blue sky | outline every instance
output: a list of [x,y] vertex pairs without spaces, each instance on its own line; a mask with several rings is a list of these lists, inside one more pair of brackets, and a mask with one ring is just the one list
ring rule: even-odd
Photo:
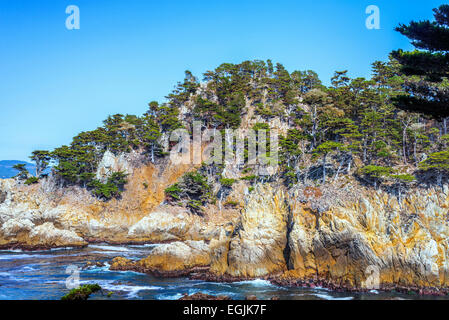
[[[52,149],[63,144],[69,144],[73,136],[82,131],[94,129],[110,114],[118,113],[141,114],[146,111],[148,102],[155,100],[162,101],[189,68],[197,77],[225,62],[238,62],[255,59],[270,59],[283,64],[289,71],[309,69],[315,70],[326,85],[335,70],[348,69],[351,76],[370,77],[370,64],[376,60],[385,60],[393,49],[410,47],[408,40],[392,29],[400,23],[433,17],[431,10],[445,1],[323,0],[268,1],[226,0],[155,1],[149,0],[72,0],[68,1],[56,0],[0,0],[0,159],[26,160],[31,151],[38,149]],[[365,7],[374,4],[380,8],[381,30],[367,30]],[[65,26],[66,15],[65,10],[68,5],[77,5],[80,10],[80,30],[67,30]]]

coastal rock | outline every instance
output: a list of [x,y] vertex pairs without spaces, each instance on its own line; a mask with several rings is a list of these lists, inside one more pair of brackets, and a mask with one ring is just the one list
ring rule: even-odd
[[[34,239],[40,244],[36,237],[30,238],[30,233],[34,228],[47,222],[51,223],[60,230],[66,230],[74,233],[85,241],[100,241],[114,243],[139,243],[181,240],[199,240],[213,237],[217,232],[214,221],[209,224],[204,220],[194,218],[187,212],[174,212],[176,208],[163,209],[158,208],[165,199],[164,188],[173,183],[192,166],[173,165],[169,162],[161,166],[157,167],[152,164],[144,165],[136,159],[129,159],[129,165],[133,168],[130,172],[129,181],[120,199],[115,199],[105,202],[96,198],[85,189],[78,187],[70,187],[60,188],[52,177],[44,179],[40,183],[28,186],[13,179],[0,179],[0,191],[4,199],[0,206],[0,248],[34,248],[30,242]],[[166,228],[157,225],[157,221],[166,221]],[[63,245],[61,241],[71,237],[61,237],[58,243]],[[142,220],[146,216],[154,218]],[[73,243],[66,243],[67,247]],[[144,227],[150,225],[149,229]]]
[[96,174],[96,179],[103,183],[105,183],[112,173],[121,171],[127,174],[132,174],[132,169],[129,158],[132,156],[123,153],[117,156],[108,150],[103,154],[102,159],[99,164]]
[[110,270],[131,270],[148,273],[158,276],[164,276],[168,277],[173,276],[187,275],[195,271],[206,270],[210,264],[210,253],[209,246],[203,241],[187,241],[183,242],[175,242],[157,245],[150,253],[149,256],[138,261],[133,261],[119,257],[114,258],[111,262]]
[[217,296],[210,295],[199,292],[191,295],[185,294],[180,298],[177,300],[231,300],[231,298],[227,296],[223,295]]
[[285,199],[282,191],[273,189],[269,186],[262,186],[260,185],[256,191],[248,196],[245,209],[242,212],[239,222],[232,235],[222,247],[214,250],[213,262],[211,268],[212,272],[229,275],[235,277],[258,277],[281,272],[286,271],[286,263],[284,255],[284,250],[287,244],[286,230],[287,226],[287,211],[285,207]]
[[445,287],[449,286],[447,261],[449,225],[446,218],[449,201],[448,194],[435,190],[420,190],[399,201],[396,197],[389,195],[382,191],[359,193],[357,201],[349,195],[334,193],[336,201],[327,211],[317,216],[317,212],[310,207],[310,203],[304,204],[297,201],[301,196],[298,192],[293,193],[289,201],[292,213],[292,227],[288,237],[290,255],[289,264],[289,271],[284,274],[285,278],[305,279],[309,278],[322,279],[341,287],[366,289],[396,286]]
[[40,247],[48,247],[75,246],[82,246],[87,245],[87,242],[85,241],[74,232],[69,230],[63,230],[57,229],[50,221],[33,228],[29,234],[30,244],[39,246]]

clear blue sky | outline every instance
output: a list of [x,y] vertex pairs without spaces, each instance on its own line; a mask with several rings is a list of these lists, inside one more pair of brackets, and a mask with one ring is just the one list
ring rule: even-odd
[[[385,60],[392,49],[410,48],[408,41],[392,29],[401,22],[432,17],[431,9],[445,1],[366,0],[277,0],[273,1],[221,0],[183,1],[121,0],[38,0],[0,0],[0,159],[27,160],[28,155],[35,149],[52,149],[63,144],[69,144],[73,136],[82,131],[94,129],[110,114],[119,113],[142,114],[151,100],[162,101],[188,69],[198,76],[224,62],[236,63],[251,59],[269,59],[284,64],[288,71],[310,69],[315,70],[326,84],[335,70],[348,69],[351,76],[370,77],[370,64],[376,60]],[[365,26],[365,8],[372,3],[380,8],[381,30],[368,30]],[[67,30],[65,8],[71,4],[79,6],[81,26],[80,30]]]

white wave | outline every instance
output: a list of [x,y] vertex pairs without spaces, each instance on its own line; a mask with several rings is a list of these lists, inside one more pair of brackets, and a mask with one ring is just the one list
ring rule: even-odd
[[89,273],[96,272],[109,272],[110,265],[107,261],[106,263],[105,261],[104,266],[99,267],[94,265],[89,267],[82,271],[85,272]]
[[53,255],[48,255],[30,254],[12,254],[10,255],[0,255],[0,260],[6,260],[25,259],[44,258],[53,258],[57,256]]
[[329,295],[323,294],[314,293],[313,295],[314,295],[320,298],[327,300],[351,300],[355,298],[353,297],[333,297]]
[[176,293],[174,294],[165,294],[157,295],[156,298],[158,300],[177,300],[184,296],[180,293]]
[[158,244],[142,244],[140,245],[129,245],[130,247],[135,248],[150,248],[158,246]]
[[137,298],[140,291],[147,291],[162,290],[162,287],[154,286],[135,286],[131,285],[117,284],[117,280],[87,280],[83,281],[79,281],[81,285],[86,284],[98,284],[104,289],[115,292],[127,292],[127,298]]
[[268,287],[273,287],[276,285],[273,285],[270,281],[261,279],[257,279],[253,280],[248,280],[236,282],[238,284],[248,284],[257,287],[265,287],[270,286]]
[[87,247],[91,248],[98,249],[105,251],[108,251],[123,252],[129,251],[129,248],[121,246],[103,245],[90,245]]
[[107,285],[102,288],[112,291],[127,292],[128,292],[127,297],[130,298],[137,298],[140,291],[149,291],[160,290],[164,289],[162,287],[152,286],[140,286],[120,285]]
[[17,270],[17,272],[23,272],[36,271],[37,269],[29,265],[26,265]]

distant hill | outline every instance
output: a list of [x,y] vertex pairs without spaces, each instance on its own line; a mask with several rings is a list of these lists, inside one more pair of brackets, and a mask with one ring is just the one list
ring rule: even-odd
[[26,164],[26,168],[30,173],[34,175],[35,173],[35,166],[34,164],[23,161],[15,160],[0,160],[0,179],[13,178],[18,172],[17,170],[13,169],[13,166],[17,164]]

